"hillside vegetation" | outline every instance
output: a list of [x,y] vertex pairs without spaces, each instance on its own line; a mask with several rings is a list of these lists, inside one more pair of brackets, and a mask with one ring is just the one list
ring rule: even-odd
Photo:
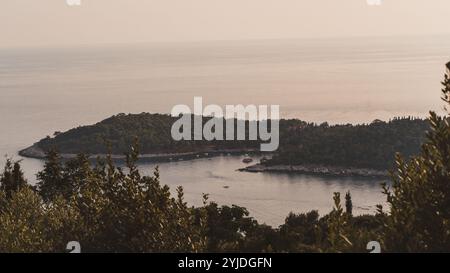
[[[84,154],[64,163],[56,152],[49,152],[43,168],[37,175],[37,183],[34,187],[25,180],[20,162],[8,160],[0,177],[0,252],[64,252],[68,241],[79,241],[84,252],[198,252],[254,252],[367,252],[367,243],[373,241],[379,242],[382,252],[448,253],[450,248],[450,117],[448,112],[442,117],[430,111],[430,129],[423,142],[419,154],[408,160],[399,154],[395,158],[395,167],[391,175],[391,185],[382,185],[388,207],[377,206],[376,215],[354,216],[351,192],[346,192],[344,199],[340,192],[333,193],[334,205],[328,214],[321,216],[315,211],[299,214],[289,214],[283,225],[274,228],[257,222],[246,209],[238,206],[220,206],[208,200],[208,196],[204,195],[202,207],[191,207],[185,201],[182,187],[178,188],[174,197],[168,186],[161,185],[158,168],[152,176],[142,175],[137,165],[139,148],[136,143],[127,155],[125,167],[116,166],[109,155],[93,164]],[[410,129],[422,126],[420,121],[399,120],[384,124],[374,124],[364,127],[313,127],[304,130],[321,130],[336,133],[348,130],[358,133],[353,142],[347,140],[348,135],[336,137],[334,141],[347,141],[348,145],[355,145],[364,134],[374,133],[375,141],[366,140],[367,148],[386,143],[386,147],[393,145],[404,147],[402,136]],[[442,98],[448,110],[450,106],[450,79],[445,75]],[[283,131],[291,130],[286,120]],[[299,140],[292,133],[293,145]],[[399,137],[399,143],[388,138]],[[392,126],[403,129],[392,130]],[[384,135],[373,131],[380,130]],[[415,136],[409,131],[408,136]]]
[[[272,165],[291,165],[314,164],[331,166],[381,169],[385,170],[393,166],[395,153],[399,152],[408,157],[418,154],[426,132],[429,127],[428,121],[419,119],[407,118],[397,118],[388,122],[376,121],[370,124],[360,125],[340,125],[330,126],[326,123],[319,125],[293,119],[280,121],[280,146],[274,157],[265,164]],[[141,114],[122,114],[116,115],[90,126],[82,126],[63,133],[55,133],[54,137],[46,137],[34,145],[45,152],[55,149],[62,154],[77,154],[82,153],[94,155],[110,153],[120,155],[126,152],[135,139],[139,139],[142,154],[201,152],[220,150],[259,150],[259,141],[174,141],[171,136],[171,126],[178,119],[167,115],[143,113]]]

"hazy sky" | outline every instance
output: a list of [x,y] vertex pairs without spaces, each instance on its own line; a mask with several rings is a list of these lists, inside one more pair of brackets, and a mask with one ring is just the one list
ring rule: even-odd
[[366,0],[82,0],[82,5],[78,7],[69,7],[64,0],[0,0],[0,47],[55,45],[112,43],[128,43],[162,41],[231,40],[347,36],[432,34],[450,32],[449,28],[450,0],[383,0],[382,6],[369,6]]

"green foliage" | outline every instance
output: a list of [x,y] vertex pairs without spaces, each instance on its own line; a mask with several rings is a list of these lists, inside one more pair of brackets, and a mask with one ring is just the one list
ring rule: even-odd
[[49,222],[44,211],[42,199],[35,193],[29,189],[25,188],[11,194],[10,198],[6,197],[4,192],[0,192],[0,198],[3,204],[0,215],[0,252],[51,252],[53,245],[46,235],[51,231],[47,223]]
[[0,191],[4,192],[7,198],[11,197],[13,193],[19,191],[21,188],[28,187],[27,181],[24,177],[23,171],[21,169],[20,161],[13,162],[9,157],[6,161],[3,173],[0,176]]
[[64,183],[62,173],[62,165],[59,156],[56,151],[52,150],[47,153],[46,161],[44,167],[44,169],[37,174],[37,178],[39,182],[37,184],[39,190],[44,200],[47,201],[51,200],[56,197],[57,194],[67,195],[67,192],[70,187],[68,184]]
[[[47,152],[53,150],[57,150],[63,154],[110,154],[121,155],[126,152],[137,137],[140,141],[142,154],[175,153],[197,152],[221,149],[221,150],[246,149],[259,148],[258,141],[174,141],[171,135],[171,129],[172,125],[178,118],[167,115],[159,114],[142,113],[140,114],[118,114],[93,125],[75,128],[66,132],[55,134],[53,138],[47,137],[38,142],[37,146]],[[211,117],[203,117],[203,123],[206,123]],[[248,130],[248,121],[246,127]],[[192,136],[194,128],[192,128]]]
[[387,170],[394,167],[394,156],[398,151],[408,157],[419,154],[421,145],[424,141],[425,133],[429,126],[428,122],[420,119],[406,118],[397,118],[388,122],[376,121],[368,125],[355,125],[317,126],[313,124],[307,124],[300,126],[294,124],[281,126],[280,141],[280,148],[277,154],[265,164],[272,165],[320,165],[349,168],[367,168],[381,170]]
[[[430,118],[431,129],[428,133],[426,141],[422,148],[422,153],[408,162],[399,155],[397,157],[397,168],[392,175],[393,183],[392,188],[384,187],[390,207],[390,215],[389,220],[386,224],[387,229],[385,237],[385,244],[388,250],[399,252],[448,252],[450,248],[450,128],[448,116],[440,117],[431,111]],[[444,79],[443,100],[449,104],[450,84],[448,76]]]
[[348,237],[348,215],[345,214],[341,205],[341,200],[340,193],[336,192],[333,198],[335,205],[334,209],[330,214],[328,220],[328,241],[330,245],[330,250],[334,252],[335,251],[341,251],[349,248],[354,245],[351,242]]
[[158,169],[153,176],[141,176],[136,164],[138,152],[136,147],[128,154],[125,168],[115,166],[110,157],[93,165],[82,155],[63,164],[56,153],[49,154],[43,171],[38,174],[38,193],[27,187],[20,188],[7,197],[8,192],[3,186],[0,192],[0,201],[2,205],[0,211],[0,252],[63,252],[68,241],[80,241],[84,252],[197,252],[205,249],[204,214],[188,206],[183,200],[183,190],[179,187],[176,197],[172,197],[168,187],[160,185]]
[[[340,234],[348,229],[354,218],[342,212],[342,208],[338,208],[329,215],[320,218],[316,211],[300,215],[290,214],[286,219],[285,224],[275,229],[269,226],[260,224],[250,216],[246,209],[238,206],[220,206],[204,197],[204,206],[196,208],[190,207],[183,201],[183,188],[177,188],[177,197],[172,197],[169,188],[160,184],[158,168],[152,176],[142,176],[136,164],[138,157],[138,150],[136,145],[128,155],[125,166],[117,167],[110,157],[99,159],[94,165],[81,155],[70,161],[62,162],[56,153],[49,154],[44,169],[38,175],[39,183],[36,191],[27,185],[10,192],[4,187],[0,187],[0,252],[64,252],[68,241],[80,241],[83,252],[315,252],[338,251],[339,245],[328,240],[330,234]],[[355,229],[366,230],[366,226],[356,224]],[[8,174],[12,167],[7,166]]]
[[348,192],[347,192],[345,196],[345,200],[346,202],[345,201],[346,213],[349,215],[353,215],[353,205],[350,191]]
[[[430,128],[419,155],[406,160],[398,154],[396,158],[396,167],[392,174],[392,186],[383,185],[389,207],[385,213],[380,205],[376,215],[353,216],[353,205],[350,192],[345,195],[345,212],[341,202],[341,193],[334,193],[334,207],[330,213],[320,217],[317,211],[300,214],[291,213],[280,227],[275,228],[259,223],[251,217],[246,209],[238,206],[220,206],[204,197],[204,206],[196,208],[189,207],[183,199],[183,188],[178,188],[176,197],[172,196],[169,188],[160,184],[158,168],[152,176],[142,176],[137,166],[139,150],[136,143],[127,157],[124,168],[116,166],[111,157],[99,158],[95,164],[89,161],[84,154],[64,163],[56,152],[49,151],[44,168],[37,176],[38,180],[37,189],[29,186],[23,176],[19,162],[7,161],[3,172],[0,176],[0,252],[63,252],[68,241],[79,241],[84,252],[366,252],[366,244],[371,241],[380,241],[384,251],[397,252],[449,252],[450,245],[450,119],[448,115],[441,117],[431,111],[429,120]],[[386,133],[383,137],[398,136],[396,140],[381,141],[381,137],[372,143],[385,143],[380,148],[389,150],[409,146],[403,144],[404,130],[414,123],[414,133],[422,132],[421,121],[396,120],[389,124],[377,122],[367,127],[333,128],[326,124],[320,126],[322,133],[329,129],[327,137],[359,131],[352,143],[358,143],[358,137],[365,136],[369,142],[371,136],[369,127],[373,125],[385,133],[401,125],[403,133]],[[447,75],[444,80],[443,99],[449,106],[450,80]],[[416,143],[419,138],[408,138],[405,142]],[[322,151],[328,151],[334,142],[329,142]],[[339,142],[338,148],[346,142],[344,136]],[[362,149],[357,153],[372,150],[356,145]],[[371,156],[371,160],[384,158],[384,156]],[[298,150],[307,151],[306,146],[300,146]],[[345,163],[346,156],[338,158]]]
[[302,252],[306,251],[311,252],[319,252],[319,248],[322,240],[321,234],[320,219],[318,211],[310,211],[312,212],[301,214],[296,214],[290,213],[286,219],[284,225],[280,226],[279,230],[281,239],[281,246],[277,246],[281,250],[293,252]]
[[[408,157],[419,153],[426,131],[429,127],[428,121],[410,118],[397,118],[388,122],[376,121],[368,125],[340,125],[330,126],[326,124],[318,125],[297,120],[280,120],[280,148],[274,158],[265,163],[271,165],[284,164],[293,165],[314,164],[330,166],[368,168],[386,170],[394,167],[394,156],[397,151]],[[80,153],[91,154],[124,154],[137,136],[142,144],[141,152],[145,154],[199,152],[208,152],[218,150],[236,150],[259,149],[259,141],[174,141],[171,136],[171,126],[177,119],[166,115],[142,113],[137,115],[130,115],[119,114],[91,126],[85,126],[73,129],[63,133],[56,134],[54,138],[45,138],[36,145],[47,152],[55,149],[64,154],[76,154]],[[206,122],[209,118],[204,118],[202,122]],[[110,150],[105,143],[109,143]]]
[[236,252],[243,248],[244,241],[248,235],[252,233],[258,224],[256,221],[248,217],[249,213],[245,208],[232,205],[231,207],[227,206],[219,207],[216,203],[212,202],[204,207],[207,213],[207,250],[210,252]]

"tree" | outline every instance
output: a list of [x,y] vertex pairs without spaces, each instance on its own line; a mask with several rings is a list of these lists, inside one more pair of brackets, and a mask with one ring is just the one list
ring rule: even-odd
[[9,199],[15,191],[16,192],[20,189],[28,185],[23,173],[21,169],[20,161],[13,162],[12,160],[8,158],[5,165],[3,173],[0,176],[0,191],[3,191],[6,195]]
[[[39,195],[29,187],[23,187],[11,192],[10,197],[6,197],[6,191],[0,191],[0,252],[63,252],[67,243],[74,240],[80,242],[85,252],[199,252],[206,249],[205,210],[189,207],[184,200],[182,187],[177,189],[177,196],[172,197],[169,187],[160,184],[159,172],[156,168],[153,176],[142,176],[137,166],[138,150],[136,145],[128,155],[125,167],[116,167],[110,156],[100,161],[93,168],[84,155],[63,164],[56,153],[49,154],[43,170],[38,174],[39,182]],[[6,167],[7,178],[14,177],[11,164]]]
[[[56,152],[49,153],[44,168],[38,175],[38,193],[26,183],[19,162],[7,161],[3,172],[0,176],[0,252],[63,252],[68,241],[79,241],[84,252],[217,252],[365,252],[368,241],[380,241],[385,251],[400,252],[448,252],[450,248],[450,118],[449,113],[442,117],[431,111],[429,121],[431,128],[422,147],[420,155],[406,161],[400,154],[396,158],[397,166],[392,175],[392,186],[383,185],[389,207],[385,213],[379,205],[377,215],[352,216],[353,205],[350,191],[345,195],[345,209],[341,204],[341,193],[334,193],[334,209],[321,218],[317,211],[301,214],[290,214],[278,229],[262,224],[250,217],[247,209],[236,206],[220,206],[215,203],[207,203],[207,195],[204,196],[204,205],[198,208],[190,207],[184,200],[183,188],[178,188],[174,197],[168,186],[161,185],[158,168],[151,176],[142,176],[137,164],[139,151],[137,142],[132,148],[123,167],[116,166],[111,155],[92,164],[84,154],[64,163]],[[442,99],[448,108],[450,104],[450,79],[445,75]],[[386,126],[378,123],[372,126]]]
[[3,204],[0,214],[0,252],[54,252],[52,241],[48,239],[51,232],[47,223],[42,200],[38,194],[28,188],[23,188],[19,190],[11,193],[10,197],[6,197],[5,192],[0,192],[0,199]]
[[353,208],[352,199],[350,191],[348,191],[345,196],[345,201],[346,213],[351,216],[352,214],[353,216]]
[[46,160],[44,165],[44,169],[37,174],[37,188],[44,201],[48,202],[56,198],[58,194],[66,194],[66,188],[69,186],[64,182],[63,175],[63,167],[58,153],[54,150],[50,150],[46,156]]
[[334,207],[332,211],[329,215],[327,223],[328,228],[328,232],[327,237],[328,237],[329,247],[328,251],[335,252],[341,252],[347,250],[353,246],[353,244],[350,240],[348,234],[348,224],[349,216],[344,214],[343,209],[341,205],[341,195],[339,192],[335,192],[333,197],[334,203]]
[[311,212],[299,214],[290,213],[286,219],[284,224],[279,228],[282,244],[282,250],[292,252],[302,252],[305,250],[309,251],[318,252],[318,247],[320,247],[321,242],[320,217],[318,211],[311,211]]
[[[388,251],[403,252],[447,252],[450,248],[450,127],[448,114],[442,117],[430,111],[430,119],[431,129],[428,133],[420,155],[408,161],[404,160],[399,154],[397,158],[397,166],[392,175],[393,184],[391,188],[384,184],[384,189],[390,208],[390,214],[386,222],[385,244]],[[446,105],[447,111],[450,104],[450,81],[447,74],[443,82],[442,98]]]
[[223,252],[238,251],[243,248],[247,237],[250,236],[257,226],[257,222],[253,218],[249,217],[249,212],[245,208],[234,205],[230,207],[228,206],[218,206],[217,203],[212,202],[207,204],[201,209],[206,211],[207,227],[206,231],[207,243],[207,251],[212,252]]

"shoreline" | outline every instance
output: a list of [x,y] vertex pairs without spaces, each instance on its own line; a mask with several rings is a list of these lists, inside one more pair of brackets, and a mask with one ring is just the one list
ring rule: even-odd
[[[172,162],[189,160],[193,160],[202,158],[206,158],[229,155],[242,155],[251,154],[253,155],[262,154],[259,150],[255,149],[244,149],[240,150],[230,149],[223,150],[207,150],[195,152],[173,153],[165,153],[143,154],[139,154],[139,160],[147,162]],[[39,159],[43,160],[46,156],[45,151],[43,150],[35,144],[34,145],[19,151],[18,154],[23,157],[28,158]],[[60,157],[64,160],[68,160],[76,158],[77,154],[60,153]],[[108,154],[90,154],[88,158],[91,160],[94,160],[98,158],[105,158]],[[116,161],[122,161],[126,159],[126,156],[123,154],[120,155],[114,154],[110,157]]]
[[[259,163],[236,170],[241,172],[258,173],[273,173],[298,174],[338,177],[352,177],[375,178],[389,178],[389,171],[384,171],[362,168],[351,168],[335,167],[316,165],[277,165],[269,166]],[[241,150],[230,149],[226,150],[207,150],[195,152],[142,154],[138,157],[140,162],[172,162],[187,161],[204,158],[209,158],[221,156],[260,155],[266,154],[256,149],[243,149]],[[35,144],[18,152],[21,157],[44,160],[46,152]],[[68,160],[76,158],[77,154],[60,153],[60,157],[64,160]],[[108,154],[92,154],[88,157],[91,161],[100,158],[105,158]],[[110,155],[114,161],[124,161],[127,157],[123,155]]]
[[325,176],[348,177],[353,177],[376,178],[388,178],[390,172],[371,169],[357,168],[353,168],[331,167],[315,165],[278,165],[270,166],[264,165],[260,163],[243,168],[237,170],[242,172],[259,173],[290,173],[299,174],[316,175]]

